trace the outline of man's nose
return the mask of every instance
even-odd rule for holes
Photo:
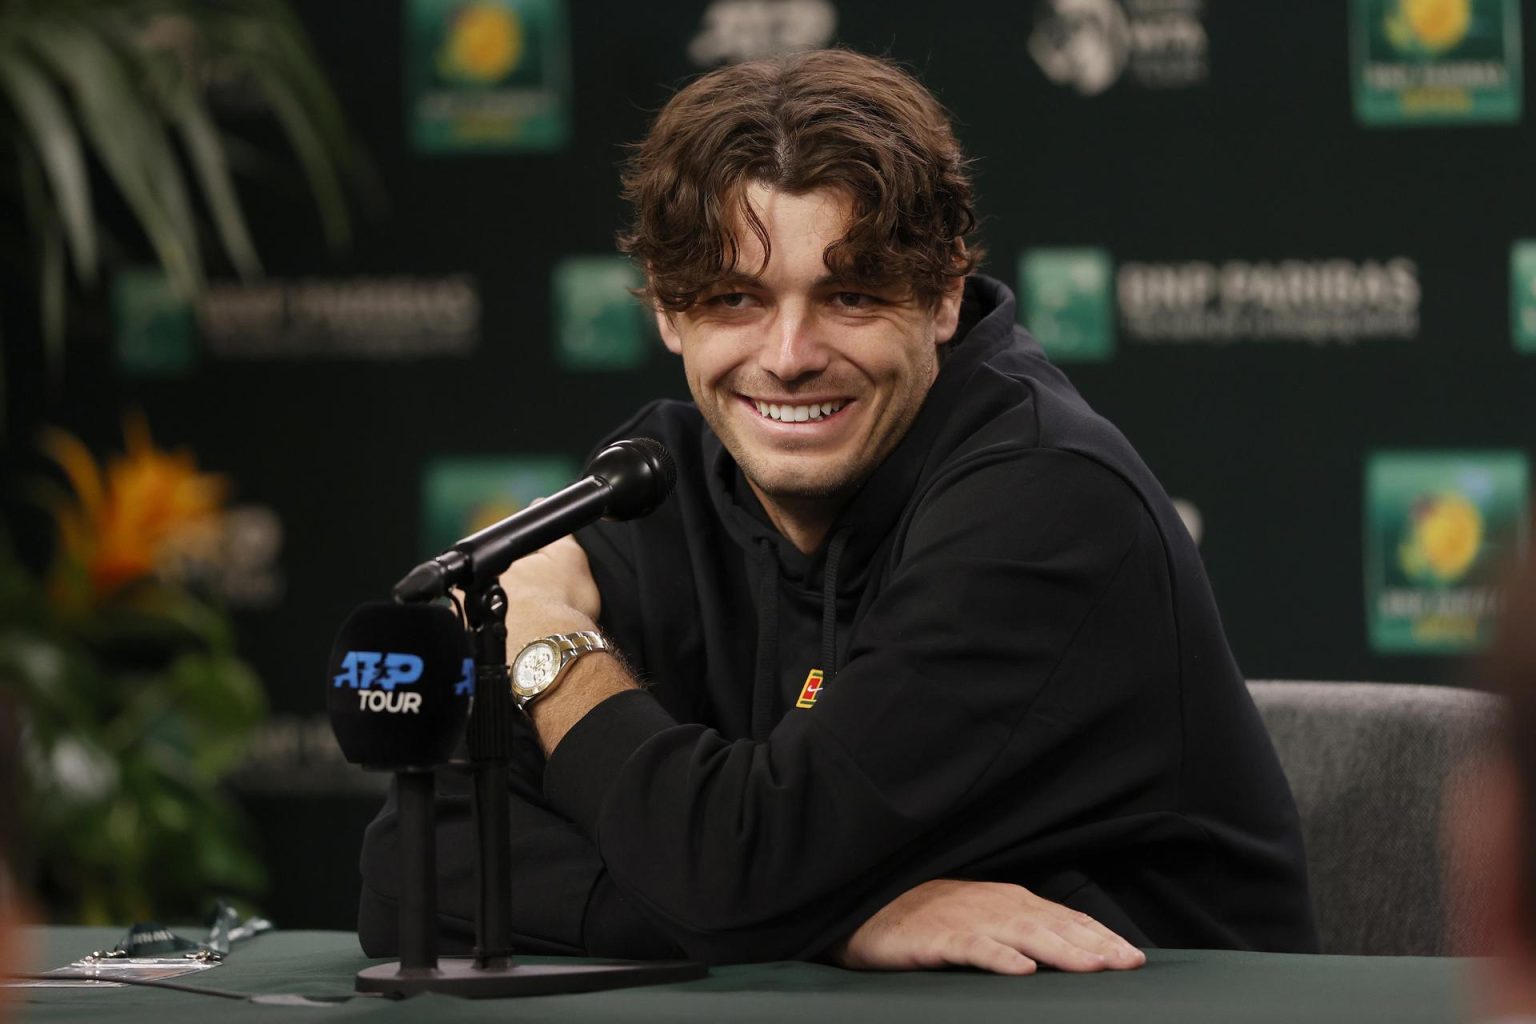
[[[775,330],[765,345],[760,358],[762,367],[781,381],[788,383],[824,370],[829,362],[829,350],[822,335],[822,330],[811,311],[787,308],[781,313]]]

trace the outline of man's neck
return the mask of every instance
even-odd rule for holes
[[[808,497],[772,497],[766,494],[749,478],[747,482],[758,499],[773,526],[803,554],[810,555],[820,547],[832,525],[849,500],[844,497],[812,498]]]

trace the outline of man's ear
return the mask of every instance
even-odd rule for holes
[[[675,355],[682,355],[681,339],[675,324],[675,315],[659,307],[655,307],[655,313],[658,331],[666,348]]]
[[[966,276],[956,276],[948,281],[945,290],[940,297],[934,312],[935,342],[940,345],[953,339],[958,327]]]

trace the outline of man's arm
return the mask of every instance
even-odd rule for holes
[[[567,537],[513,563],[499,580],[508,596],[508,656],[510,661],[528,641],[553,634],[597,630],[601,611],[601,597],[590,570],[585,552],[573,538]],[[596,705],[618,693],[639,688],[615,655],[596,651],[582,656],[570,667],[559,683],[532,704],[529,713],[545,756],[552,752],[570,729]]]
[[[514,943],[520,950],[553,953],[648,957],[677,956],[677,947],[642,917],[613,883],[591,840],[568,820],[546,806],[541,785],[545,762],[538,736],[527,721],[514,720],[513,763],[509,766],[509,816],[512,847],[509,852]],[[467,951],[472,945],[479,898],[477,840],[469,782],[462,773],[440,772],[435,823],[439,851],[438,889],[439,931],[455,951]],[[359,913],[359,936],[365,951],[373,956],[393,955],[398,949],[398,816],[393,785],[384,809],[366,831],[361,861],[363,881]],[[564,606],[558,594],[537,609],[518,608],[509,618],[512,623],[532,621],[534,615],[549,615],[553,626],[544,632],[594,627],[577,611]],[[580,574],[560,565],[558,572],[578,585],[561,593],[565,604],[593,602],[589,606],[595,619],[596,591],[588,578],[584,588],[585,560],[578,547]],[[524,574],[547,569],[559,548],[521,560]]]
[[[692,954],[718,959],[809,955],[842,936],[904,891],[931,877],[904,875],[901,865],[940,826],[1043,758],[1059,759],[1060,743],[1092,741],[1092,727],[1109,715],[1122,719],[1136,681],[1090,678],[1094,666],[1077,657],[1064,669],[1079,630],[1111,588],[1124,587],[1121,571],[1134,550],[1142,560],[1161,556],[1155,527],[1123,481],[1076,455],[1030,456],[988,465],[953,484],[918,515],[896,575],[863,624],[848,660],[813,711],[789,713],[765,742],[729,741],[703,726],[678,723],[629,680],[615,659],[588,655],[534,711],[542,742],[552,753],[545,789],[550,802],[592,836],[618,885]],[[541,566],[545,581],[508,587],[523,615],[513,640],[590,625],[597,603],[566,582],[558,550]],[[1040,828],[1050,828],[1050,816],[1086,809],[1055,806],[1056,782],[1042,775],[1038,791],[1008,799],[1039,804]],[[1092,805],[1107,784],[1091,778],[1071,781],[1077,799]],[[902,878],[910,879],[872,906],[869,896]],[[1134,789],[1146,779],[1110,779],[1110,790]],[[1130,568],[1132,575],[1155,570],[1150,561]],[[1158,770],[1140,761],[1130,771]]]
[[[541,793],[543,760],[534,733],[526,722],[515,722],[514,762],[509,773],[511,920],[515,948],[530,953],[608,956],[657,959],[680,956],[677,945],[643,916],[613,882],[593,843],[575,824],[548,808]],[[447,954],[471,951],[479,899],[476,831],[468,777],[463,772],[439,771],[435,809],[438,856],[438,932]],[[392,783],[388,800],[365,834],[361,859],[362,877],[358,925],[360,943],[369,956],[398,955],[399,837],[398,807]]]

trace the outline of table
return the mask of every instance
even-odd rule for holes
[[[365,997],[332,1007],[300,1008],[265,1006],[146,988],[15,990],[21,1024],[95,1019],[120,1024],[171,1024],[216,1019],[222,1024],[250,1021],[370,1021],[387,1024],[422,1021],[655,1022],[792,1022],[796,1024],[945,1024],[952,1021],[1094,1024],[1117,1021],[1180,1024],[1244,1022],[1374,1024],[1462,1020],[1458,987],[1469,961],[1433,958],[1316,956],[1210,951],[1153,950],[1141,971],[1083,975],[1046,972],[1031,977],[1007,978],[971,972],[863,973],[806,963],[773,963],[713,968],[708,979],[673,985],[576,995],[476,1002],[431,994],[400,1002]],[[293,931],[270,933],[237,946],[226,965],[178,980],[209,987],[256,993],[344,994],[352,991],[352,975],[367,964],[351,932]],[[119,939],[119,930],[41,927],[32,932],[37,967],[58,966]]]

